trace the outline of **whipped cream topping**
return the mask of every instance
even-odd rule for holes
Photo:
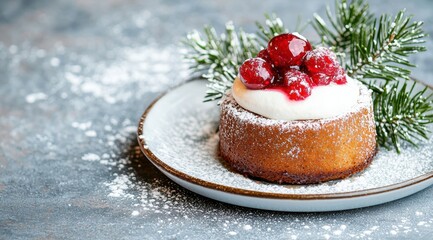
[[[297,101],[291,100],[281,90],[273,89],[252,90],[247,88],[237,77],[233,83],[232,92],[233,96],[237,103],[244,108],[252,112],[271,119],[282,120],[297,120],[318,119],[331,118],[349,112],[357,103],[359,95],[359,87],[356,80],[347,77],[347,83],[342,85],[338,85],[334,83],[324,86],[317,86],[312,89],[312,94],[304,100]]]

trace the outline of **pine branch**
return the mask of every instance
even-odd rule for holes
[[[388,148],[394,147],[398,153],[401,151],[401,140],[405,141],[416,147],[417,143],[413,140],[427,139],[430,132],[427,125],[433,122],[433,94],[424,98],[427,88],[419,92],[414,93],[415,82],[411,87],[407,87],[407,83],[403,83],[401,87],[399,83],[396,82],[382,86],[383,92],[379,93],[373,93],[374,105],[374,111],[377,133],[377,141],[379,145]]]
[[[205,97],[205,101],[213,101],[221,98],[230,87],[237,74],[239,66],[247,59],[255,56],[262,47],[256,36],[252,34],[248,34],[241,30],[237,32],[233,24],[230,22],[225,25],[225,33],[218,36],[214,28],[208,26],[204,28],[204,39],[198,31],[192,31],[183,42],[187,46],[189,51],[185,54],[185,58],[192,62],[191,68],[193,72],[201,74],[204,78],[208,80],[208,89]]]
[[[364,79],[365,83],[369,83],[365,79],[382,79],[388,81],[394,81],[400,79],[404,79],[408,80],[411,72],[408,67],[414,67],[407,58],[411,54],[426,51],[426,47],[419,45],[426,41],[422,39],[427,36],[422,29],[423,22],[411,22],[411,17],[404,17],[404,11],[400,11],[393,19],[386,15],[382,15],[379,20],[375,20],[372,25],[359,27],[359,32],[352,35],[352,44],[350,47],[350,63],[347,69],[348,74],[358,79]]]
[[[274,37],[280,34],[288,32],[288,30],[284,28],[283,22],[274,13],[273,15],[265,14],[266,22],[265,20],[265,25],[261,24],[260,22],[256,22],[256,25],[258,29],[257,35],[263,42],[262,41],[263,46],[267,46],[268,41]]]
[[[312,25],[321,38],[323,44],[332,48],[337,53],[345,53],[345,50],[349,48],[352,44],[352,34],[357,31],[358,28],[366,25],[368,26],[373,22],[374,18],[373,14],[369,13],[369,5],[362,0],[353,0],[350,5],[347,5],[347,1],[343,0],[340,4],[337,0],[335,3],[335,19],[329,6],[327,6],[326,11],[327,17],[331,25],[330,28],[318,14],[314,14],[314,18]]]

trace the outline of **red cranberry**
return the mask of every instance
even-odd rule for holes
[[[310,77],[306,74],[296,69],[290,69],[284,74],[283,83],[285,87],[284,91],[285,91],[288,96],[291,100],[302,100],[306,98],[311,95]]]
[[[277,67],[273,69],[276,74],[276,78],[273,85],[284,85],[285,87],[284,80],[284,76],[287,71],[294,70],[300,70],[296,67]]]
[[[335,82],[337,84],[342,85],[347,83],[346,75],[345,74],[344,69],[340,67],[337,73],[338,74],[333,77],[333,82]]]
[[[276,67],[293,66],[300,66],[302,62],[302,59],[306,53],[312,49],[311,45],[306,39],[301,36],[297,34],[289,34],[281,34],[271,39],[268,44],[268,51],[269,55],[273,62]]]
[[[333,76],[329,76],[323,73],[310,73],[310,75],[313,87],[314,86],[318,86],[327,85],[333,80]]]
[[[320,47],[308,52],[305,56],[304,61],[304,65],[309,73],[322,73],[327,75],[332,76],[336,75],[339,68],[339,64],[335,55],[335,54],[326,48]]]
[[[272,63],[272,61],[267,50],[268,49],[262,49],[257,55],[257,57],[264,59],[266,62],[271,63]]]
[[[275,75],[271,64],[268,63],[264,60],[260,58],[252,58],[245,61],[241,66],[239,70],[240,74],[240,79],[248,89],[262,89],[269,85],[274,81]]]

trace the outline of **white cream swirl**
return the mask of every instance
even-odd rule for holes
[[[298,120],[317,119],[332,118],[350,111],[357,103],[359,95],[359,87],[357,81],[347,77],[347,83],[342,85],[332,83],[326,86],[317,86],[312,89],[312,94],[306,99],[298,101],[291,100],[281,91],[272,89],[254,90],[246,88],[239,78],[236,78],[233,84],[232,91],[233,96],[238,104],[247,110],[271,119],[282,120]]]

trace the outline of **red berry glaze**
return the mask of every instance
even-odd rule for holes
[[[267,49],[262,49],[257,55],[257,57],[264,59],[265,61],[272,64],[272,61],[268,52]]]
[[[271,59],[273,63],[276,67],[300,66],[303,58],[306,53],[312,49],[311,44],[304,38],[296,34],[281,34],[271,39],[268,44],[267,50]]]
[[[308,52],[305,56],[304,61],[304,66],[310,74],[318,73],[322,73],[331,76],[337,75],[339,68],[339,64],[335,55],[335,54],[326,48],[320,47]]]
[[[240,74],[240,79],[247,88],[252,89],[262,89],[274,82],[275,74],[271,64],[267,63],[266,61],[261,58],[252,58],[245,61],[241,66],[239,70]]]
[[[290,69],[284,74],[283,81],[284,91],[291,100],[302,100],[306,98],[311,95],[310,77],[306,74],[298,70],[294,69]]]

